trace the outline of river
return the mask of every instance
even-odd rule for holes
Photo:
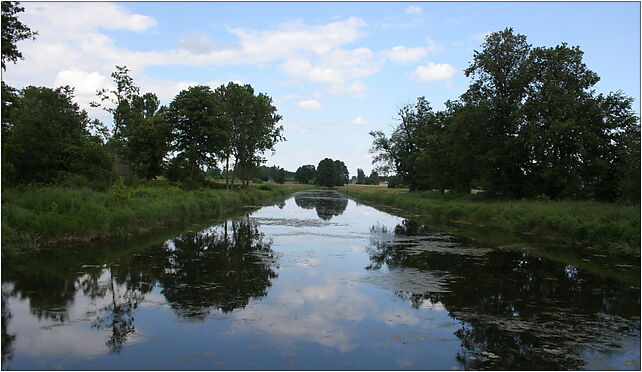
[[[217,221],[153,243],[121,243],[99,248],[71,248],[66,254],[44,252],[25,262],[2,266],[2,369],[107,370],[227,369],[238,370],[267,369],[423,369],[640,369],[640,280],[627,280],[631,271],[639,279],[639,263],[615,265],[622,275],[605,275],[589,266],[548,259],[523,249],[498,249],[436,231],[413,220],[398,217],[358,203],[333,191],[299,193],[277,205],[249,209],[246,215],[225,221]]]

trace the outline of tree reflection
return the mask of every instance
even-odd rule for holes
[[[441,303],[451,316],[460,321],[461,327],[454,333],[460,340],[462,349],[457,358],[468,369],[490,368],[495,369],[574,369],[584,367],[581,355],[587,347],[607,353],[618,348],[618,340],[622,335],[639,333],[640,292],[613,281],[591,275],[571,266],[553,262],[522,252],[492,250],[476,247],[473,243],[438,234],[430,234],[425,227],[405,220],[391,232],[380,226],[372,226],[368,252],[372,263],[368,268],[375,271],[385,265],[393,276],[397,294],[409,300],[412,307],[418,308],[426,301],[431,304]],[[414,277],[403,276],[410,268]],[[427,282],[423,288],[418,283]]]
[[[3,290],[1,297],[1,335],[2,339],[1,344],[1,361],[3,368],[1,369],[5,369],[4,364],[12,359],[13,355],[13,345],[15,341],[16,336],[8,333],[8,327],[9,321],[12,317],[11,313],[7,306],[6,300],[7,296]]]
[[[334,216],[338,216],[344,213],[348,204],[348,199],[335,192],[316,192],[314,193],[299,193],[295,194],[295,203],[300,207],[306,209],[315,209],[319,218],[328,221]]]
[[[13,289],[10,295],[23,299],[28,299],[31,313],[40,320],[48,320],[58,322],[64,322],[68,320],[68,307],[73,302],[77,289],[77,276],[62,276],[50,275],[46,272],[40,271],[35,271],[18,278],[14,281]]]
[[[229,312],[246,306],[250,299],[265,296],[273,278],[277,276],[273,269],[276,264],[276,255],[271,249],[271,241],[264,240],[264,236],[252,222],[248,216],[203,231],[184,234],[165,244],[162,249],[149,252],[149,258],[154,264],[156,277],[163,289],[162,293],[170,303],[172,307],[179,315],[190,318],[201,319],[213,309]]]
[[[109,296],[111,300],[109,304],[100,309],[96,313],[96,317],[92,324],[94,328],[111,330],[111,332],[106,344],[111,352],[120,352],[129,336],[135,332],[134,317],[134,312],[140,303],[144,298],[144,294],[150,291],[151,287],[142,288],[139,286],[132,286],[129,279],[131,276],[128,272],[125,278],[119,278],[117,270],[120,270],[120,265],[113,265],[108,273],[109,279],[106,285],[101,285],[102,281],[96,276],[87,276],[83,282],[83,288],[89,297],[100,295],[103,297]]]
[[[189,232],[163,244],[156,244],[143,249],[137,247],[124,249],[122,253],[106,259],[104,251],[73,259],[68,254],[58,261],[48,256],[36,257],[27,265],[15,265],[10,268],[3,267],[3,282],[12,283],[2,298],[2,360],[10,358],[14,336],[7,333],[6,325],[12,316],[5,304],[5,295],[28,300],[30,312],[38,319],[64,323],[78,320],[69,318],[70,309],[74,306],[74,299],[79,291],[93,303],[105,304],[99,308],[90,310],[86,314],[93,328],[110,331],[106,345],[111,352],[120,352],[128,339],[136,332],[135,313],[145,296],[157,286],[163,287],[161,291],[178,316],[195,319],[202,319],[212,310],[230,311],[247,306],[251,298],[259,298],[265,296],[276,274],[276,255],[271,248],[271,241],[267,240],[248,216],[197,232]],[[99,266],[87,263],[107,261]]]

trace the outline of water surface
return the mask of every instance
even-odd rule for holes
[[[431,230],[429,226],[360,205],[334,192],[303,192],[278,205],[265,207],[241,217],[190,230],[161,243],[114,244],[106,249],[76,248],[73,255],[43,253],[27,262],[2,266],[2,369],[14,369],[382,369],[640,369],[640,283],[623,280],[633,272],[639,279],[639,266],[622,263],[614,269],[628,275],[608,275],[560,260],[550,260],[526,251],[499,249]]]

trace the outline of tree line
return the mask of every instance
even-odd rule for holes
[[[579,47],[570,47],[565,43],[552,47],[532,47],[525,37],[508,28],[488,35],[480,51],[475,51],[472,62],[464,72],[473,81],[458,100],[445,102],[445,110],[435,111],[424,97],[419,97],[415,103],[403,106],[398,113],[398,123],[389,136],[378,130],[371,132],[373,161],[379,171],[395,173],[410,190],[451,190],[469,193],[472,188],[481,189],[491,195],[514,198],[525,197],[640,201],[640,133],[639,116],[632,110],[633,99],[619,91],[606,94],[597,94],[594,88],[600,77],[583,63],[583,53]]]
[[[112,115],[113,127],[110,131],[103,123],[89,118],[87,112],[73,102],[73,88],[67,87],[54,88],[29,86],[18,91],[2,82],[2,185],[45,183],[110,185],[118,175],[129,174],[150,180],[162,174],[171,180],[202,185],[207,170],[221,164],[227,189],[239,178],[246,188],[259,167],[265,160],[263,154],[285,139],[282,134],[283,127],[277,124],[282,119],[268,95],[255,92],[251,85],[231,83],[222,85],[213,90],[208,86],[194,86],[181,91],[168,106],[162,106],[156,94],[149,92],[141,94],[126,66],[116,66],[116,71],[112,73],[113,88],[98,91],[93,107],[101,107]],[[25,10],[15,2],[2,2],[2,68],[6,70],[6,62],[16,62],[23,57],[15,45],[18,40],[34,38],[36,34],[18,20],[17,14]]]

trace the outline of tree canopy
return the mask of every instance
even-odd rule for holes
[[[594,87],[600,78],[584,64],[581,49],[562,43],[554,47],[530,47],[525,36],[508,29],[487,35],[481,51],[475,51],[472,62],[464,72],[471,80],[470,86],[458,101],[447,101],[445,110],[435,112],[424,97],[419,97],[416,103],[402,107],[398,116],[398,123],[389,136],[380,131],[371,132],[373,160],[379,171],[393,171],[411,190],[426,189],[469,191],[473,188],[481,188],[489,194],[506,197],[587,198],[605,200],[625,199],[639,201],[639,188],[632,194],[630,185],[639,185],[639,172],[634,176],[639,166],[634,159],[639,158],[639,119],[632,107],[632,99],[619,92],[596,95]]]
[[[333,160],[329,158],[325,158],[319,162],[318,166],[317,166],[315,182],[318,185],[330,187],[338,186],[346,184],[349,182],[349,173],[345,164],[339,160]]]

